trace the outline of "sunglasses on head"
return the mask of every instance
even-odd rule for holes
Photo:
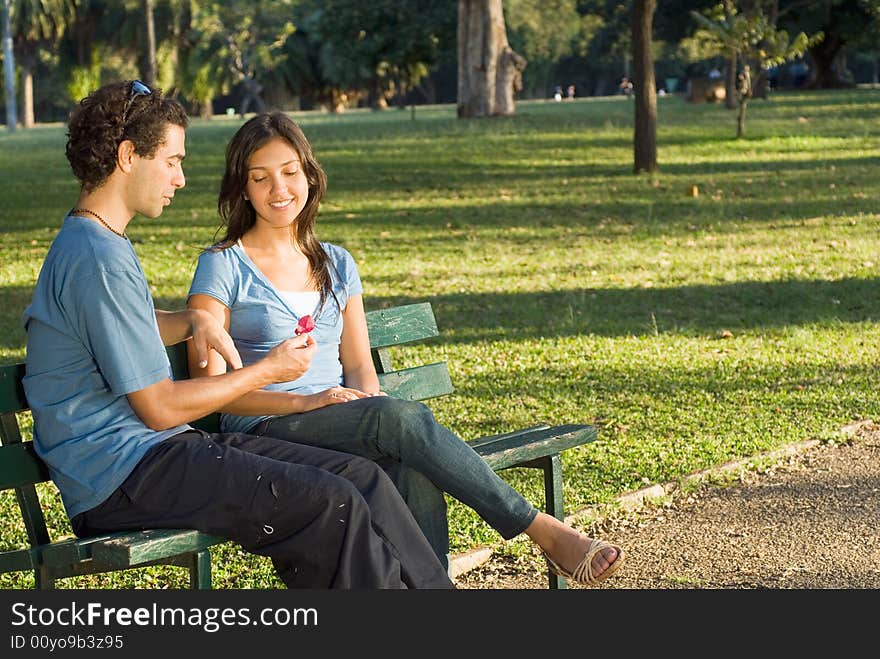
[[[146,84],[139,80],[132,80],[130,92],[123,114],[123,123],[127,120],[128,113],[135,98],[139,96],[147,96],[152,94],[152,91]]]

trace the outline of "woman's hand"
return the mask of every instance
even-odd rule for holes
[[[326,406],[338,404],[369,397],[376,395],[386,395],[383,393],[375,394],[371,394],[355,389],[341,386],[337,386],[326,390],[312,394],[302,396],[303,407],[302,412],[318,409]]]

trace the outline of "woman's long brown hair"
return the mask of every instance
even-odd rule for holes
[[[218,232],[225,226],[225,236],[212,248],[223,249],[231,247],[256,223],[256,212],[250,201],[245,198],[246,187],[248,179],[248,165],[252,154],[273,139],[282,138],[298,153],[309,187],[307,202],[294,223],[293,237],[297,245],[309,261],[312,280],[320,294],[320,309],[328,297],[333,295],[329,257],[316,238],[315,225],[320,202],[326,191],[326,174],[314,155],[311,146],[301,129],[283,112],[261,113],[244,123],[226,146],[226,168],[222,179],[218,200],[218,211],[223,223]]]

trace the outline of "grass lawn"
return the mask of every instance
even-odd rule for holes
[[[401,353],[404,364],[448,360],[457,392],[430,404],[439,420],[466,438],[546,423],[590,422],[599,428],[599,441],[564,454],[566,509],[602,502],[622,492],[808,438],[832,438],[850,420],[880,417],[876,387],[880,348],[880,186],[880,89],[780,94],[749,104],[746,139],[735,140],[735,114],[717,105],[689,105],[676,95],[659,98],[659,174],[632,175],[632,106],[626,97],[519,103],[514,118],[461,121],[450,106],[399,111],[296,115],[329,175],[329,191],[319,218],[319,236],[349,248],[360,265],[367,309],[426,300],[433,302],[442,338]],[[56,124],[0,137],[0,362],[22,361],[26,337],[19,323],[47,248],[78,190],[64,157],[64,127]],[[159,219],[136,218],[129,230],[161,308],[181,309],[199,249],[211,241],[217,226],[216,198],[225,144],[240,120],[194,121],[187,138],[187,186]],[[280,587],[268,562],[226,545],[215,554],[215,587]],[[153,568],[121,574],[66,580],[69,587],[181,587],[185,571]],[[467,508],[450,501],[454,552],[500,538]],[[544,496],[536,473],[512,470],[503,475],[539,506]],[[24,545],[24,528],[5,520],[0,527],[0,550]],[[50,526],[60,535],[71,533],[53,485],[40,490],[54,501]],[[0,587],[28,586],[31,576],[0,575]],[[0,496],[0,517],[16,518],[14,496]]]

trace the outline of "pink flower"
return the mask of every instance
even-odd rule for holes
[[[299,319],[298,324],[295,330],[295,334],[298,335],[308,333],[314,330],[315,326],[313,319],[310,315],[305,315]]]

